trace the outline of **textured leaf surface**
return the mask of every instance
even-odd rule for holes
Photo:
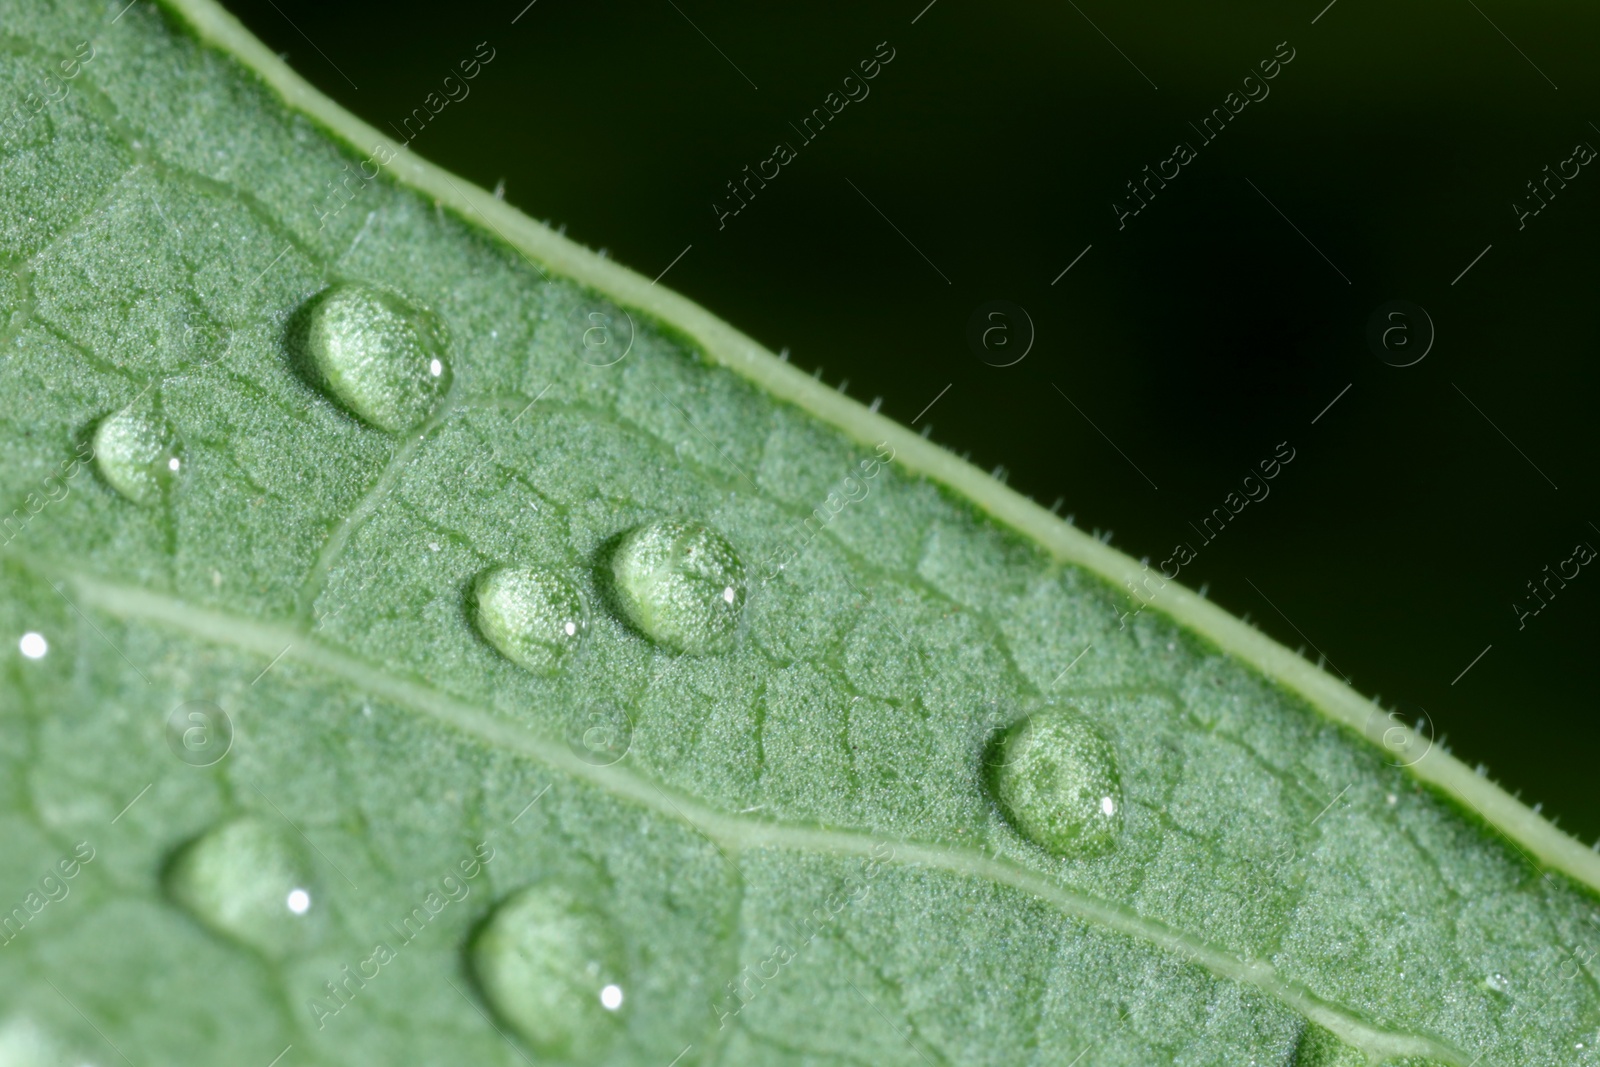
[[[0,790],[0,1063],[518,1063],[555,1056],[472,957],[505,899],[559,933],[569,918],[616,1007],[554,1000],[572,1058],[616,1064],[1321,1064],[1393,1061],[1532,1065],[1599,1063],[1600,1001],[1587,961],[1600,935],[1593,898],[1287,687],[1155,608],[1130,617],[1128,594],[995,520],[974,504],[708,358],[696,338],[532,261],[487,229],[383,177],[330,215],[329,187],[362,161],[231,58],[203,47],[155,9],[0,2],[0,98],[9,109],[0,156],[1,499],[5,512]],[[296,365],[289,339],[298,310],[335,281],[385,286],[432,313],[449,334],[450,392],[419,429],[391,434],[353,417]],[[726,536],[750,573],[749,596],[730,650],[678,656],[622,623],[596,568],[623,530],[670,519],[704,524]],[[1120,821],[1105,851],[1056,856],[1019,835],[990,791],[997,728],[1068,707],[1103,737],[1120,773]],[[520,668],[478,635],[471,596],[479,575],[509,565],[562,576],[589,612],[581,649],[550,674]],[[170,486],[136,501],[83,458],[106,418],[140,404],[172,425]],[[168,716],[194,700],[225,709],[234,737],[219,762],[177,758]],[[627,356],[606,366],[584,338],[601,321]],[[94,56],[60,78],[83,40]],[[305,896],[270,910],[289,882]]]

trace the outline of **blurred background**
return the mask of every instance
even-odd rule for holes
[[[717,0],[521,0],[453,6],[394,0],[378,8],[297,0],[227,0],[236,15],[310,81],[367,121],[579,241],[681,291],[804,368],[961,453],[1125,551],[1159,564],[1183,541],[1196,553],[1178,578],[1396,708],[1587,842],[1600,837],[1595,710],[1600,569],[1582,562],[1600,541],[1595,465],[1600,198],[1597,7],[1502,0],[1429,0],[1402,6],[1354,0],[1214,4],[928,0],[746,4]],[[1261,461],[1293,452],[1270,482],[1244,482]],[[465,61],[480,63],[472,80],[444,82]]]

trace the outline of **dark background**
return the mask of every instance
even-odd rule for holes
[[[1428,718],[1450,746],[1589,841],[1600,835],[1600,801],[1594,791],[1597,572],[1587,567],[1520,630],[1512,604],[1586,540],[1600,547],[1594,449],[1600,168],[1590,164],[1519,231],[1513,199],[1536,207],[1524,185],[1599,139],[1600,8],[1502,0],[1443,0],[1402,6],[1357,0],[1214,4],[1071,2],[732,3],[727,0],[337,4],[304,0],[230,0],[229,7],[316,86],[388,133],[485,41],[494,60],[412,140],[414,150],[476,182],[649,276],[675,263],[665,281],[799,364],[907,423],[953,382],[916,426],[986,468],[1004,464],[1013,487],[1062,509],[1130,554],[1162,560],[1181,539],[1201,550],[1180,577],[1292,647],[1311,644],[1364,692]],[[1368,316],[1395,298],[1422,305],[1438,333],[1428,357],[1408,368],[1387,366],[1366,343]],[[967,344],[968,317],[994,298],[1026,308],[1037,340],[1020,364],[990,367]],[[1284,440],[1297,457],[1211,545],[1190,530]],[[895,57],[810,145],[791,129],[884,40]],[[1285,40],[1296,56],[1212,144],[1192,128]],[[1122,230],[1110,204],[1184,139],[1199,155]],[[720,231],[711,204],[783,140],[799,157]]]

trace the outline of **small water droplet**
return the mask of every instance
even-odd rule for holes
[[[449,387],[451,376],[446,356],[449,339],[441,321],[391,290],[358,283],[337,283],[313,297],[296,317],[290,328],[290,346],[308,374],[349,411],[378,428],[397,434],[420,425]]]
[[[136,503],[146,505],[159,503],[175,482],[182,465],[183,449],[175,428],[159,409],[141,400],[102,420],[95,432],[92,445],[97,468],[107,483],[124,497]]]
[[[634,528],[621,536],[610,556],[611,593],[616,607],[625,620],[645,636],[675,651],[700,655],[730,650],[747,593],[745,566],[732,545],[718,532],[697,522],[663,521]]]
[[[306,916],[312,902],[310,871],[297,847],[280,825],[246,815],[213,828],[183,848],[169,865],[164,879],[168,895],[209,929],[240,941],[276,959],[306,942],[309,935]]]
[[[478,981],[492,1007],[543,1057],[585,1063],[599,1063],[621,1027],[620,945],[607,917],[574,894],[555,884],[541,884],[519,891],[497,908],[472,944],[471,959]]]
[[[19,649],[22,655],[27,658],[36,660],[44,657],[49,651],[48,641],[43,635],[37,632],[30,631],[22,635],[19,644]]]
[[[531,568],[498,567],[482,573],[474,583],[477,626],[484,637],[512,662],[537,673],[549,673],[559,669],[580,645],[587,628],[587,614],[581,594],[574,583],[554,572]]]
[[[1511,986],[1508,978],[1503,973],[1495,972],[1487,976],[1485,984],[1492,990],[1498,993],[1505,994],[1509,993]]]
[[[1036,712],[1010,727],[998,740],[989,771],[996,797],[1015,828],[1032,842],[1060,856],[1090,856],[1108,849],[1120,827],[1121,793],[1117,762],[1110,746],[1084,717],[1066,708],[1050,707]]]

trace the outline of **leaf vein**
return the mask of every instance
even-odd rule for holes
[[[343,652],[284,628],[205,609],[175,598],[78,574],[69,578],[83,602],[120,619],[170,627],[198,640],[271,656],[293,640],[289,657],[505,750],[539,761],[549,768],[682,823],[722,846],[738,850],[762,847],[842,857],[869,857],[886,835],[743,818],[722,812],[687,797],[672,798],[657,784],[617,764],[596,768],[562,747],[536,737],[476,705],[417,682],[390,675]],[[896,843],[894,861],[1009,886],[1042,900],[1064,914],[1184,957],[1219,976],[1257,989],[1372,1056],[1425,1056],[1455,1067],[1467,1067],[1469,1060],[1459,1049],[1430,1036],[1385,1029],[1279,975],[1269,962],[1238,957],[1116,903],[1062,886],[1042,874],[998,857],[942,845],[903,840]]]

